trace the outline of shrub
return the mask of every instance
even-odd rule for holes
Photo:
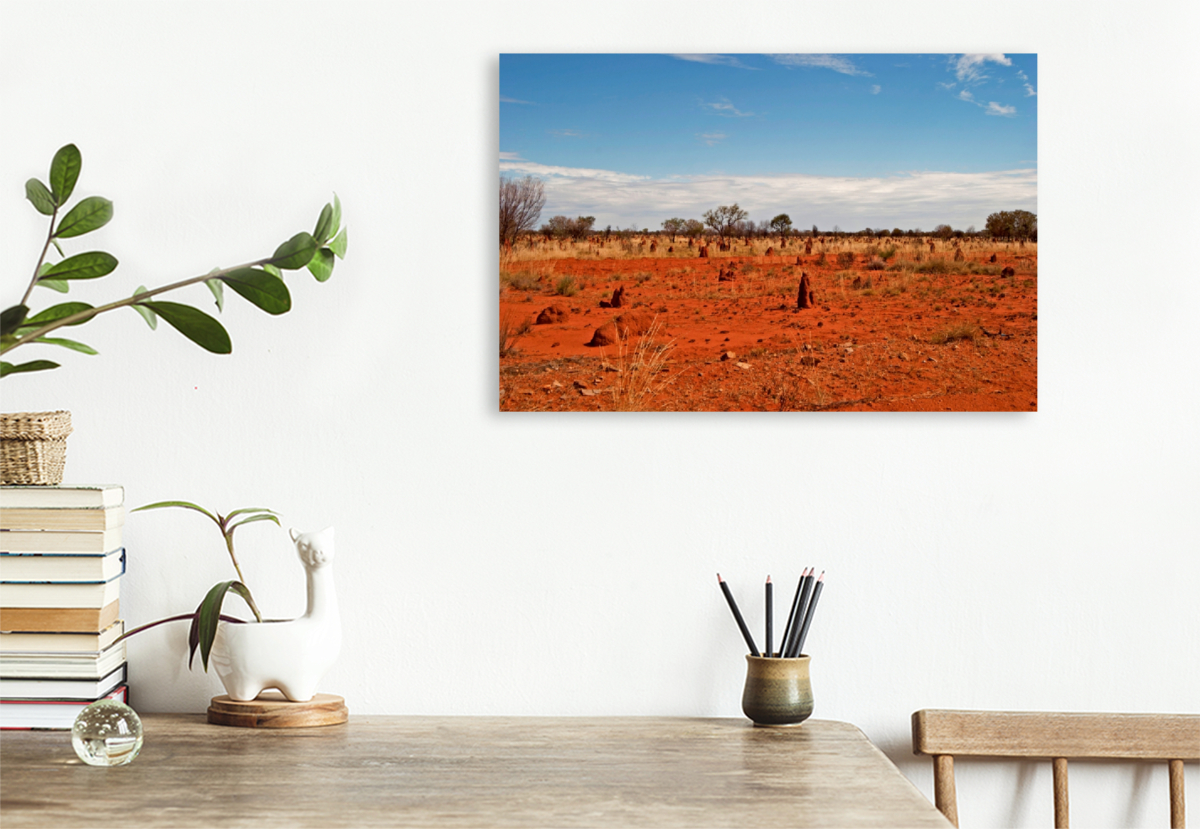
[[[854,262],[854,253],[847,251],[836,254],[839,267],[846,269],[850,268]]]
[[[574,296],[578,291],[578,286],[572,276],[563,276],[556,282],[555,289],[556,294],[562,296]]]
[[[880,271],[885,269],[885,264],[883,259],[875,255],[866,266],[866,270]]]
[[[980,336],[980,330],[978,326],[970,323],[959,323],[937,331],[931,337],[931,343],[936,344],[944,344],[958,340],[969,340],[973,342]]]
[[[879,255],[884,261],[888,261],[896,255],[897,250],[893,245],[882,250]]]

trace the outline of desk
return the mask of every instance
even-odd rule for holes
[[[949,823],[856,727],[843,722],[811,720],[796,728],[766,730],[739,719],[438,717],[353,716],[346,725],[287,730],[260,730],[208,725],[202,715],[146,715],[144,749],[130,766],[91,768],[75,759],[67,732],[4,732],[0,742],[0,820],[4,829],[91,826],[216,827],[220,826],[655,827],[949,827]]]

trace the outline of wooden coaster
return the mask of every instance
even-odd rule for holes
[[[207,712],[207,723],[230,726],[253,728],[294,728],[333,725],[348,722],[348,710],[342,697],[329,694],[316,694],[309,702],[291,702],[278,691],[264,691],[254,700],[245,702],[233,700],[227,695],[221,695],[213,698]]]

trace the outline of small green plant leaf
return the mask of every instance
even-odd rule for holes
[[[328,246],[339,259],[344,259],[347,248],[347,228],[342,229]]]
[[[340,200],[335,192],[334,197],[332,223],[330,234],[337,234],[341,224],[342,209]]]
[[[189,658],[189,668],[194,657],[195,645],[199,645],[204,671],[208,670],[208,662],[220,619],[220,611],[226,594],[231,590],[241,596],[258,616],[252,597],[248,588],[240,581],[233,580],[219,583],[210,589],[198,607],[193,625],[196,638],[189,635],[190,644],[194,641]]]
[[[82,302],[67,302],[52,306],[25,320],[22,324],[22,328],[28,328],[32,330],[37,327],[49,324],[73,315],[92,309],[92,305]],[[86,317],[70,324],[71,325],[81,325],[92,318]]]
[[[29,362],[15,365],[7,362],[0,362],[0,378],[12,374],[38,371],[51,369],[59,367],[59,364],[48,360],[37,360]]]
[[[144,319],[151,330],[156,330],[157,326],[157,315],[150,309],[141,305],[135,304],[130,306],[134,310]],[[135,290],[133,296],[137,296],[148,292],[146,288],[143,284]]]
[[[161,301],[146,301],[138,304],[147,307],[186,337],[204,349],[216,354],[227,354],[232,352],[232,346],[228,333],[218,321],[200,310],[180,303]]]
[[[56,238],[67,238],[79,236],[97,229],[105,225],[111,220],[113,213],[113,205],[111,201],[94,195],[85,199],[78,203],[61,221],[55,233]]]
[[[96,350],[89,346],[80,342],[64,338],[39,337],[32,341],[34,342],[55,345],[67,348],[87,354],[94,355],[99,354]]]
[[[109,253],[98,251],[93,251],[74,255],[52,266],[44,272],[40,279],[53,278],[62,280],[79,279],[90,279],[104,276],[114,271],[118,264],[118,260]]]
[[[318,282],[326,282],[331,276],[333,271],[335,260],[333,252],[328,248],[320,248],[316,253],[308,264],[308,268]]]
[[[180,500],[167,500],[140,506],[129,511],[136,512],[155,509],[166,508],[183,508],[193,510],[201,513],[212,520],[220,526],[220,522],[216,516],[206,509],[194,503]]]
[[[17,305],[8,308],[0,313],[0,336],[14,334],[22,325],[25,321],[29,310],[27,306],[23,305]]]
[[[47,279],[39,279],[36,284],[41,287],[45,287],[63,293],[68,293],[69,289],[69,284],[66,280],[49,278]]]
[[[52,161],[50,169],[50,186],[51,192],[57,204],[61,206],[66,203],[73,191],[81,170],[81,153],[74,144],[68,144],[58,150]]]
[[[333,208],[331,204],[326,204],[322,210],[312,235],[318,245],[324,245],[331,235],[336,232],[336,228],[333,224]]]
[[[280,521],[277,516],[273,514],[257,514],[243,519],[228,526],[228,532],[231,536],[235,529],[249,523],[261,521],[270,521],[281,527]],[[233,516],[226,516],[228,518]]]
[[[274,276],[282,279],[282,273],[279,268],[272,264],[266,263],[261,266],[264,271]]]
[[[278,515],[278,513],[272,510],[264,508],[240,508],[229,513],[225,517],[227,521],[239,515],[250,513],[266,513],[272,515]]]
[[[42,215],[53,215],[56,207],[52,194],[45,184],[36,178],[31,178],[26,183],[26,197]]]
[[[291,300],[289,291],[282,279],[265,271],[252,268],[241,268],[219,278],[241,296],[269,314],[278,315],[289,311],[291,307]]]
[[[271,258],[270,263],[283,270],[295,270],[305,267],[312,258],[318,247],[316,241],[310,233],[300,232],[279,246]]]
[[[224,297],[223,288],[223,282],[219,279],[209,279],[204,282],[212,293],[215,299],[215,303],[219,312],[223,312]]]

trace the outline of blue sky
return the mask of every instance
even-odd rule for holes
[[[1029,54],[699,55],[500,55],[499,167],[502,176],[536,175],[546,182],[547,202],[540,222],[556,214],[596,216],[598,226],[659,228],[668,217],[698,218],[711,207],[737,202],[756,221],[787,212],[797,226],[859,230],[868,227],[932,228],[938,224],[981,228],[989,212],[1037,208],[1037,59]]]

